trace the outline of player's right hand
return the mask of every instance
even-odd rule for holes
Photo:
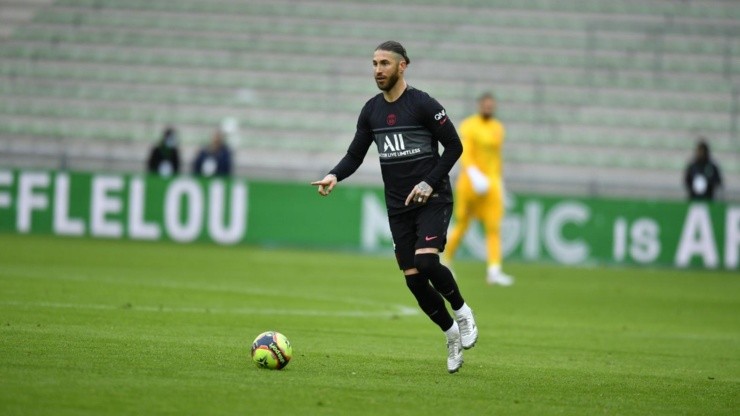
[[[337,183],[337,179],[335,175],[331,174],[327,174],[322,180],[312,182],[311,185],[314,186],[318,186],[318,193],[322,196],[328,196],[334,187]]]

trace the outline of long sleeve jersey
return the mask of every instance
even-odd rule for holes
[[[432,198],[453,201],[449,178],[449,172],[462,153],[462,145],[455,128],[442,106],[425,92],[409,86],[395,102],[387,102],[381,93],[367,101],[359,116],[355,136],[344,157],[331,172],[341,181],[351,175],[362,163],[371,144],[376,143],[385,189],[385,198],[389,216],[416,208],[412,205],[404,206],[405,200],[415,185],[424,180],[433,188]],[[439,143],[444,147],[443,155],[439,154]]]

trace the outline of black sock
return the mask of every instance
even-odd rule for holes
[[[421,274],[428,277],[434,287],[450,304],[454,310],[458,310],[464,305],[464,300],[460,292],[457,284],[450,270],[439,262],[439,255],[433,253],[415,254],[415,265]]]
[[[445,306],[444,301],[440,295],[429,283],[428,279],[421,274],[405,275],[407,285],[410,290],[417,300],[420,307],[430,318],[434,322],[444,331],[448,330],[453,324],[453,320]]]

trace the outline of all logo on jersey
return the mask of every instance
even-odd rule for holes
[[[378,147],[380,161],[399,158],[404,158],[420,154],[422,151],[421,147],[423,146],[419,139],[412,135],[411,138],[405,137],[403,133],[389,133],[385,134],[377,134],[375,139]]]
[[[392,139],[387,135],[385,135],[383,152],[387,152],[389,151],[394,152],[402,150],[405,150],[405,145],[403,135],[399,133],[400,134],[393,134]]]
[[[388,126],[392,126],[396,124],[397,120],[397,119],[395,114],[389,114],[387,117],[386,121]]]

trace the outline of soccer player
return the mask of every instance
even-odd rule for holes
[[[322,180],[313,182],[321,196],[328,196],[338,182],[352,175],[363,161],[370,146],[374,143],[377,147],[385,189],[385,197],[398,265],[405,276],[406,284],[424,312],[446,334],[448,354],[447,368],[450,373],[458,371],[463,362],[462,349],[472,348],[477,340],[478,332],[472,311],[465,302],[451,273],[439,260],[439,253],[445,249],[447,229],[452,212],[452,193],[448,173],[462,153],[462,146],[457,133],[444,108],[426,93],[407,84],[403,76],[410,62],[404,47],[396,41],[387,41],[377,47],[372,60],[375,81],[381,92],[366,102],[359,116],[355,135],[345,156]],[[455,320],[447,311],[444,299],[449,302],[454,312]],[[440,143],[445,147],[441,157],[438,148]]]
[[[513,285],[513,278],[502,272],[502,265],[500,227],[504,212],[504,190],[502,174],[502,151],[505,135],[504,125],[495,117],[496,107],[495,97],[489,93],[485,93],[478,99],[479,113],[464,120],[460,128],[462,139],[465,149],[462,156],[462,170],[456,184],[455,226],[451,233],[448,250],[445,254],[445,263],[449,265],[472,219],[479,219],[483,224],[486,236],[487,254],[487,283],[508,286]]]

